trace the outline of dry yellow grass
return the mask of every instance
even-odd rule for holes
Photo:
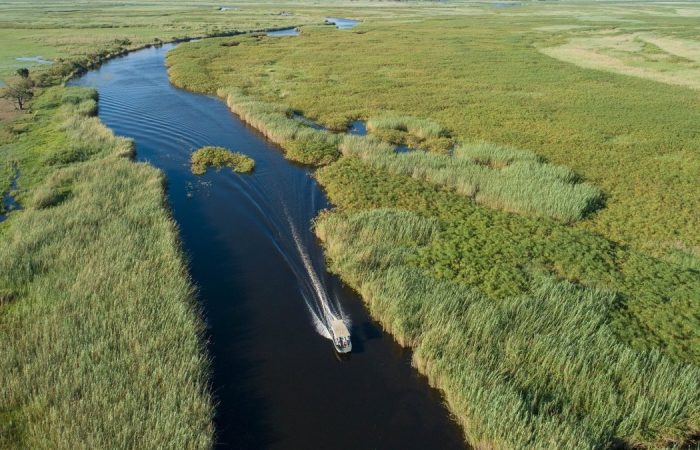
[[[571,63],[583,68],[600,70],[657,81],[662,83],[687,87],[700,91],[700,65],[696,64],[700,59],[700,42],[636,33],[613,35],[599,35],[573,38],[563,45],[539,49],[542,53],[565,62]],[[658,48],[658,52],[651,54],[645,53],[645,47],[648,43]]]
[[[700,42],[652,35],[646,35],[641,37],[644,41],[655,45],[667,53],[691,60],[696,62],[700,62]]]
[[[678,8],[674,11],[678,16],[685,17],[700,17],[700,9],[694,8]]]

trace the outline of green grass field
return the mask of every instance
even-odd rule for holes
[[[693,127],[700,117],[696,91],[641,78],[578,67],[547,56],[537,49],[563,41],[568,32],[542,32],[541,28],[555,24],[583,23],[578,17],[565,17],[570,7],[544,17],[514,12],[476,16],[430,18],[406,24],[397,19],[368,21],[356,29],[342,31],[308,26],[297,39],[240,39],[241,44],[232,48],[210,42],[191,44],[175,51],[169,61],[179,61],[178,70],[171,71],[174,81],[193,89],[214,93],[219,87],[237,87],[262,100],[281,102],[332,128],[341,128],[354,118],[370,118],[388,111],[434,120],[463,141],[482,140],[535,152],[555,164],[568,167],[605,192],[607,206],[581,226],[651,253],[690,262],[700,254],[700,227],[696,227],[700,202],[696,187],[700,164],[694,152],[700,143]],[[694,17],[643,15],[644,22],[583,22],[586,27],[651,27],[692,32]],[[631,7],[625,14],[636,19],[642,13]]]
[[[96,1],[81,0],[74,2],[55,0],[47,2],[21,1],[3,2],[0,6],[0,40],[4,43],[0,49],[0,79],[12,74],[18,67],[43,68],[36,63],[16,61],[17,57],[41,56],[45,59],[70,59],[108,47],[116,40],[128,39],[134,48],[157,40],[166,41],[188,37],[201,37],[222,32],[242,31],[323,22],[323,17],[308,11],[301,11],[293,16],[278,16],[284,9],[284,5],[250,2],[242,5],[238,1],[239,10],[219,11],[221,3],[208,1],[190,2],[179,0],[173,2],[128,0],[124,2]]]
[[[372,312],[403,344],[415,347],[414,363],[443,389],[470,442],[504,448],[607,448],[615,438],[644,447],[663,446],[661,441],[682,442],[698,428],[698,366],[698,317],[696,303],[700,289],[698,273],[628,251],[588,231],[484,209],[464,201],[457,193],[436,190],[424,182],[370,170],[356,158],[344,158],[318,172],[318,178],[340,211],[325,215],[316,225],[335,271],[363,295]],[[670,368],[689,374],[687,384],[672,375],[656,385],[649,374]],[[637,413],[649,418],[648,425],[621,424],[620,419],[630,417],[633,403]],[[653,398],[668,395],[681,403],[661,406]],[[415,231],[412,222],[428,228],[430,233]],[[646,381],[637,387],[631,380],[642,377]],[[655,395],[647,382],[661,389]],[[603,371],[608,366],[619,372]]]

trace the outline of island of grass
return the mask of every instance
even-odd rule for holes
[[[213,167],[220,168],[226,166],[231,168],[234,172],[243,173],[250,173],[254,169],[255,161],[251,158],[247,156],[222,147],[206,146],[197,150],[192,154],[191,161],[191,170],[193,174],[199,175],[203,175],[209,167]]]

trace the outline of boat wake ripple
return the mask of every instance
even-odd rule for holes
[[[306,177],[301,180],[279,180],[273,172],[264,180],[247,178],[243,189],[270,229],[273,242],[296,278],[312,323],[318,334],[331,340],[331,321],[341,319],[349,329],[351,325],[350,319],[343,311],[336,294],[325,282],[325,259],[313,233],[305,224],[309,224],[318,211],[317,199],[313,197],[316,190],[311,179]],[[295,205],[309,205],[309,210],[291,209],[287,206],[290,202]],[[301,197],[306,197],[307,201],[294,201]]]

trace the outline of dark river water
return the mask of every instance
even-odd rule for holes
[[[329,204],[308,169],[284,160],[281,150],[236,118],[219,99],[175,89],[168,80],[163,58],[171,46],[142,50],[112,61],[71,83],[99,90],[99,116],[115,133],[135,139],[138,160],[153,164],[167,174],[169,203],[178,226],[208,327],[209,350],[213,360],[212,384],[217,403],[217,441],[221,448],[256,449],[464,449],[462,433],[449,416],[440,396],[410,365],[410,353],[396,344],[368,314],[360,298],[325,270],[322,252],[310,229],[312,219]],[[253,175],[238,175],[229,170],[211,171],[200,177],[190,174],[188,162],[192,151],[203,145],[223,146],[249,155],[257,161]],[[353,353],[343,360],[335,354],[331,341],[322,336],[329,314],[346,320],[351,326]]]

